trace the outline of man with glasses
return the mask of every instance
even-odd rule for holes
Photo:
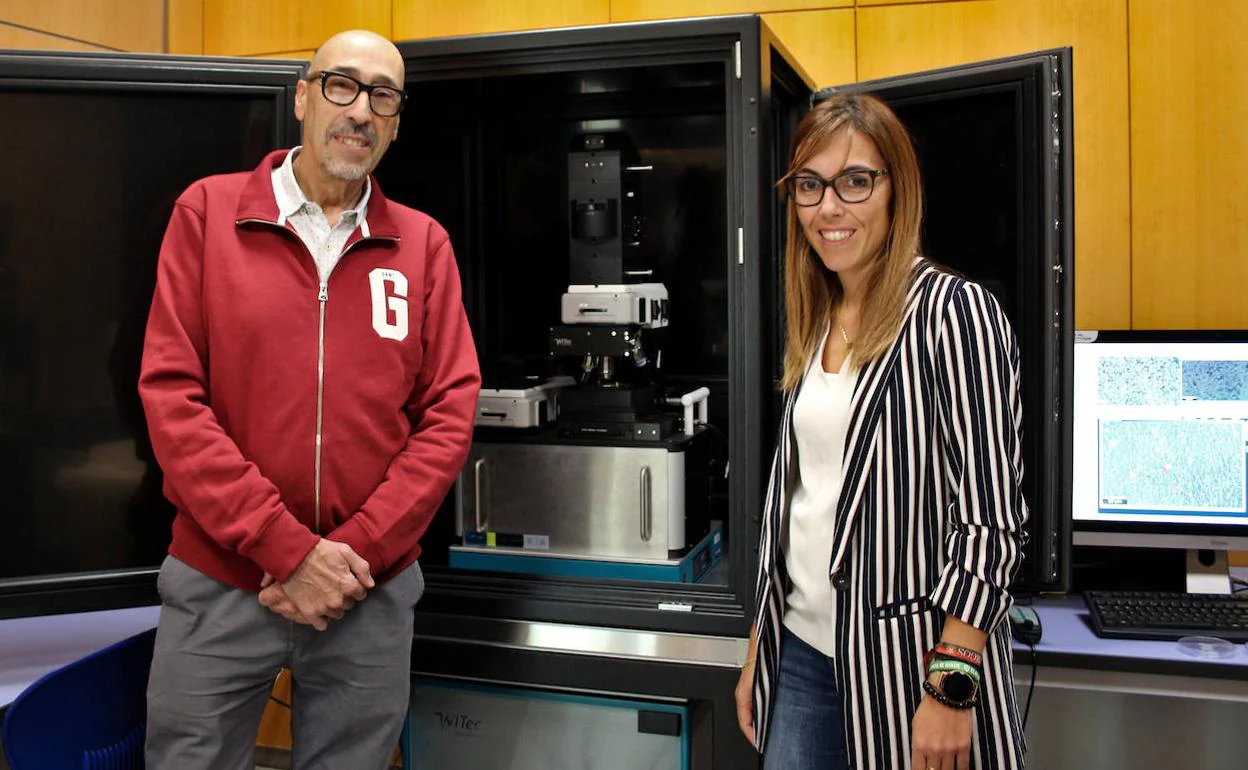
[[[395,138],[405,100],[403,57],[388,40],[368,31],[337,34],[318,49],[296,91],[295,115],[302,123],[302,146],[270,154],[255,171],[200,179],[179,197],[162,246],[139,386],[167,494],[178,508],[170,551],[158,578],[162,607],[148,691],[147,768],[251,770],[257,729],[279,669],[291,668],[294,768],[383,768],[394,753],[407,709],[414,605],[423,592],[418,543],[467,456],[480,377],[447,232],[426,215],[387,200],[370,174]]]

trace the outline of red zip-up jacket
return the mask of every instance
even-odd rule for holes
[[[162,245],[139,383],[154,451],[165,475],[165,493],[177,508],[169,553],[211,577],[245,590],[257,591],[264,571],[284,582],[321,537],[348,544],[369,563],[372,574],[381,581],[411,564],[420,554],[418,542],[467,457],[480,378],[475,349],[463,307],[457,266],[446,230],[425,214],[386,200],[374,179],[365,222],[352,234],[326,285],[320,283],[312,256],[290,226],[280,223],[270,175],[287,151],[271,153],[254,172],[210,177],[194,183],[178,199]]]

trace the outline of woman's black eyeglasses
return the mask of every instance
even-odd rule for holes
[[[403,109],[408,95],[401,89],[384,85],[369,85],[349,75],[334,71],[326,70],[304,76],[307,81],[320,80],[322,94],[331,103],[341,106],[350,106],[363,90],[367,92],[370,110],[380,117],[393,117]]]
[[[785,184],[790,196],[796,205],[806,207],[815,206],[822,203],[826,189],[831,187],[839,199],[846,203],[857,203],[865,201],[871,197],[877,178],[888,174],[887,169],[852,169],[827,179],[809,174],[800,174],[785,179]]]

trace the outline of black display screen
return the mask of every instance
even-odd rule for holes
[[[144,89],[122,84],[58,87],[0,86],[0,145],[5,148],[6,183],[0,187],[0,533],[0,584],[21,578],[158,565],[168,544],[173,511],[162,495],[162,477],[153,457],[136,384],[160,243],[176,197],[198,177],[253,168],[278,140],[278,102],[273,89]]]

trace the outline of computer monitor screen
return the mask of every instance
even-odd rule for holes
[[[1167,332],[1078,332],[1075,339],[1074,364],[1072,512],[1075,544],[1200,549],[1222,552],[1248,547],[1248,332]]]

